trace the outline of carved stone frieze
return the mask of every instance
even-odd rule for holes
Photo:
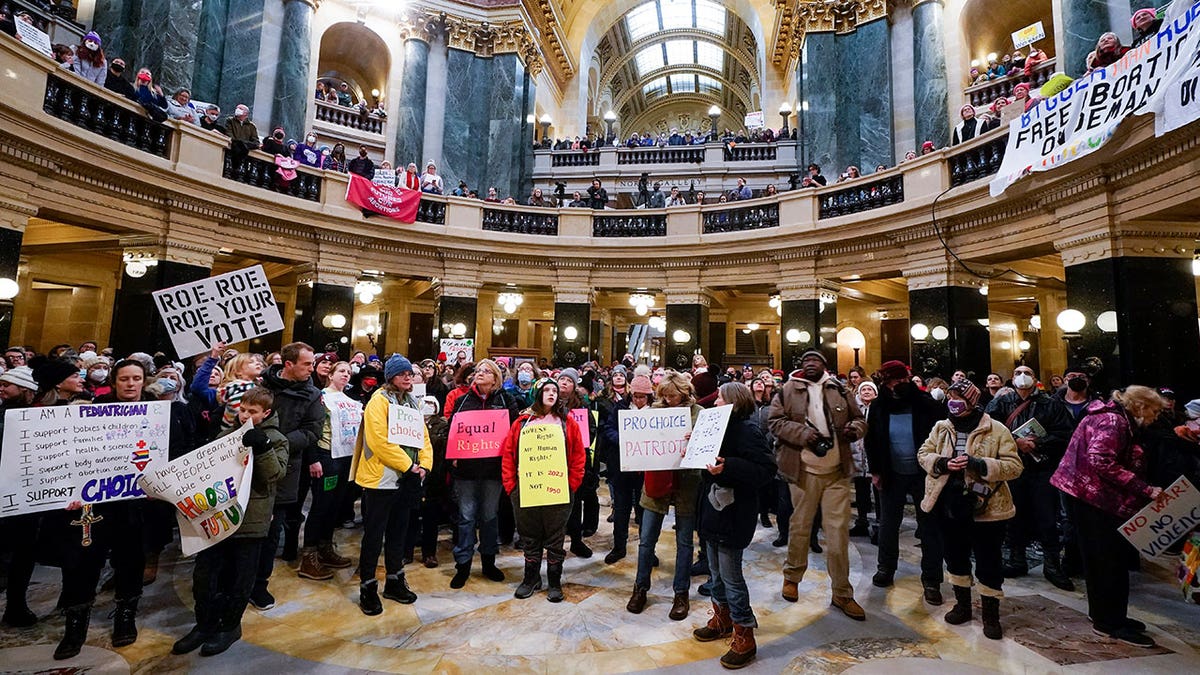
[[[805,34],[811,32],[834,32],[840,34],[852,33],[860,25],[886,17],[895,6],[909,3],[905,0],[802,0],[795,2],[788,0],[775,0],[776,16],[772,62],[776,67],[790,69],[798,61]]]

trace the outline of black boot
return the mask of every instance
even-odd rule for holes
[[[500,582],[504,581],[505,577],[504,573],[495,566],[495,555],[481,554],[481,562],[482,572],[486,579],[496,582]]]
[[[814,527],[810,532],[810,538],[809,540],[811,553],[822,553],[823,549],[820,545],[818,537],[818,530]]]
[[[407,585],[405,575],[402,573],[394,577],[389,574],[386,580],[383,597],[403,604],[412,604],[417,600],[417,596]]]
[[[464,587],[469,576],[471,567],[471,563],[469,560],[468,562],[455,564],[456,572],[450,583],[450,588],[455,589],[460,589]]]
[[[33,613],[25,602],[24,597],[18,598],[10,590],[2,621],[6,625],[15,628],[25,628],[35,625],[39,618]]]
[[[284,541],[281,559],[287,562],[294,562],[298,559],[299,543],[299,533],[300,523],[287,522],[284,526]]]
[[[112,644],[114,648],[124,647],[134,643],[137,639],[138,633],[135,621],[140,595],[133,598],[116,601],[112,634]]]
[[[197,624],[184,636],[175,642],[172,648],[172,653],[178,655],[186,654],[196,650],[211,639],[212,634]]]
[[[535,560],[528,558],[525,559],[524,577],[522,581],[515,590],[514,597],[520,599],[526,599],[532,596],[533,593],[541,588],[541,559],[540,557]]]
[[[360,599],[359,603],[361,611],[368,616],[375,616],[382,613],[383,609],[377,590],[377,582],[374,578],[364,583],[360,583]]]
[[[959,625],[970,621],[972,617],[971,591],[969,587],[954,585],[953,588],[955,599],[955,605],[945,616],[945,621],[953,625]]]
[[[64,635],[56,649],[53,656],[55,660],[63,660],[72,658],[78,655],[87,638],[87,634],[90,620],[91,604],[87,603],[66,608],[66,618]]]
[[[547,564],[547,577],[548,583],[547,600],[554,603],[561,602],[564,598],[561,587],[562,565],[562,561]]]
[[[1043,569],[1043,576],[1056,587],[1067,592],[1075,592],[1075,587],[1072,581],[1063,569],[1060,563],[1058,554],[1047,552],[1044,560]]]
[[[223,626],[221,630],[211,635],[201,648],[200,653],[201,656],[213,656],[222,653],[240,639],[242,635],[240,622],[227,629]]]
[[[987,596],[981,597],[983,630],[985,636],[990,639],[997,640],[1002,639],[1003,633],[999,616],[999,598]]]

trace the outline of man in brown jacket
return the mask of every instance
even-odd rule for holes
[[[854,600],[849,578],[848,546],[852,496],[850,443],[863,437],[867,429],[866,422],[854,399],[827,369],[825,357],[818,350],[809,350],[802,355],[800,369],[793,372],[769,408],[768,425],[777,442],[778,468],[788,481],[794,510],[789,524],[790,534],[782,593],[784,599],[794,603],[798,598],[798,585],[808,567],[808,541],[816,510],[821,508],[826,541],[827,571],[831,580],[833,605],[855,620],[865,620],[865,610]]]

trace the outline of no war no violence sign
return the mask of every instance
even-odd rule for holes
[[[179,357],[184,358],[208,351],[215,342],[236,343],[283,330],[283,324],[269,283],[261,265],[255,266],[153,292],[153,299]]]

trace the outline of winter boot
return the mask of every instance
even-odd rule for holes
[[[504,573],[495,566],[495,555],[481,554],[481,562],[482,572],[486,579],[496,582],[500,582],[504,581],[505,577]]]
[[[541,558],[533,559],[525,558],[524,578],[515,590],[514,597],[520,599],[526,599],[532,596],[533,593],[541,588],[541,577],[540,573],[541,563]]]
[[[86,641],[90,619],[90,615],[92,607],[90,603],[67,607],[65,612],[66,616],[65,628],[63,637],[53,654],[54,660],[65,660],[77,656]]]
[[[128,599],[116,601],[112,634],[112,644],[114,648],[124,647],[134,643],[137,639],[138,633],[135,621],[138,605],[141,595]]]
[[[561,581],[563,564],[560,560],[559,562],[548,562],[547,567],[547,577],[548,583],[547,600],[554,603],[561,602],[564,598],[561,586]]]
[[[733,638],[729,650],[720,660],[721,665],[728,669],[739,669],[751,663],[756,657],[756,646],[753,627],[745,627],[733,624]]]
[[[364,583],[360,583],[360,598],[359,603],[361,611],[368,616],[375,616],[381,614],[383,609],[377,590],[377,582],[374,578]]]
[[[712,614],[707,624],[693,631],[693,635],[696,640],[702,642],[707,642],[729,637],[733,631],[733,624],[728,605],[721,605],[714,601]]]
[[[340,555],[332,542],[323,542],[318,547],[318,561],[327,568],[332,569],[343,569],[351,567],[354,563],[351,559]]]
[[[990,639],[997,640],[1002,639],[1003,633],[999,616],[999,598],[988,596],[981,597],[983,630],[985,636]]]
[[[211,635],[201,648],[200,653],[201,656],[214,656],[224,652],[241,638],[242,634],[240,622],[227,630],[221,630]]]
[[[471,561],[464,563],[456,563],[455,567],[456,571],[450,583],[450,588],[455,589],[460,589],[464,587],[470,574],[471,566]]]
[[[405,575],[402,573],[395,576],[389,574],[385,582],[383,597],[404,604],[412,604],[417,600],[417,596],[407,585]]]
[[[6,606],[3,616],[2,621],[5,625],[15,628],[26,628],[35,625],[39,619],[28,606],[23,596],[19,598],[12,593],[9,593]]]
[[[297,571],[298,577],[314,580],[328,580],[333,578],[333,572],[322,563],[319,557],[319,553],[317,547],[304,547],[300,553],[300,565]]]
[[[1047,553],[1044,559],[1043,570],[1043,576],[1056,587],[1067,592],[1075,592],[1075,586],[1071,579],[1064,571],[1059,558],[1058,554]]]
[[[952,585],[955,599],[955,605],[944,617],[946,622],[953,625],[960,625],[972,620],[971,587]]]

